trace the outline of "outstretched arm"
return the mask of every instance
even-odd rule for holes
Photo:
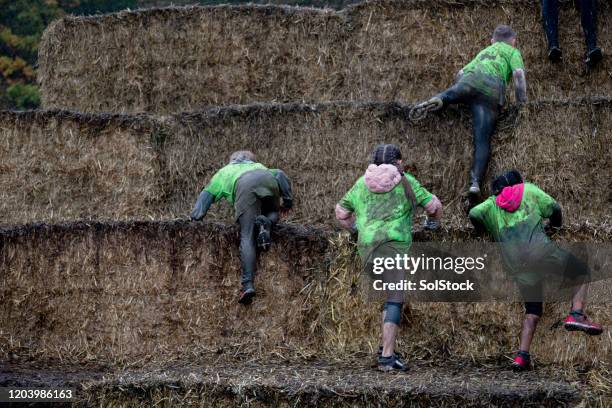
[[[198,221],[204,218],[210,207],[215,200],[215,197],[210,193],[204,190],[200,194],[192,211],[191,215],[191,219]]]
[[[527,86],[525,74],[524,69],[520,68],[513,71],[513,83],[514,83],[516,99],[518,103],[527,103]]]
[[[439,221],[441,220],[443,207],[440,201],[437,196],[433,195],[431,200],[424,205],[423,207],[429,218]]]
[[[275,170],[274,174],[279,186],[283,202],[282,206],[286,209],[291,209],[293,205],[293,198],[291,186],[288,178],[285,173],[281,170]]]

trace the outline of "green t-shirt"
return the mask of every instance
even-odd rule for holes
[[[235,193],[234,195],[236,181],[245,173],[254,170],[269,170],[262,163],[248,162],[242,163],[229,164],[220,169],[212,178],[203,190],[211,194],[215,197],[215,202],[219,201],[222,197],[231,203],[229,204],[234,204],[235,198]]]
[[[520,241],[518,242],[550,241],[544,232],[542,220],[551,216],[556,203],[554,199],[532,183],[524,183],[523,197],[519,208],[513,212],[509,212],[496,205],[496,196],[490,197],[482,203],[470,210],[470,217],[476,218],[483,223],[487,230],[497,242]]]
[[[557,201],[533,184],[525,183],[522,202],[518,209],[513,212],[506,211],[496,205],[494,195],[470,211],[470,216],[480,220],[496,241],[502,243],[500,249],[506,270],[520,284],[527,287],[534,285],[546,278],[549,272],[558,273],[564,270],[567,259],[567,253],[550,240],[545,233],[542,220],[551,216]]]
[[[356,227],[358,231],[358,244],[360,255],[366,253],[367,249],[385,242],[393,241],[410,245],[412,241],[412,218],[414,209],[405,194],[403,184],[399,183],[391,191],[384,193],[375,193],[370,191],[365,183],[363,175],[339,202],[340,206],[354,213],[356,217]],[[405,174],[411,186],[416,199],[415,205],[423,206],[432,199],[432,194],[425,189],[411,174]]]
[[[502,80],[507,85],[511,78],[513,71],[520,69],[524,69],[524,65],[522,56],[519,50],[510,45],[505,42],[499,41],[482,50],[472,61],[463,68],[464,74],[471,73],[482,73],[496,77]]]

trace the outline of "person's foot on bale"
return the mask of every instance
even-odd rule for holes
[[[270,231],[271,227],[271,222],[266,216],[260,215],[254,220],[259,229],[257,239],[257,247],[263,251],[268,251],[271,245],[271,235]]]
[[[383,350],[383,346],[381,344],[378,349],[377,354],[378,358],[382,357]],[[395,356],[400,359],[403,358],[402,354],[397,352],[394,352],[394,356]]]
[[[513,370],[518,371],[522,371],[529,370],[531,367],[531,361],[530,354],[527,352],[523,351],[519,351],[513,361],[512,366]]]
[[[598,335],[602,334],[603,330],[602,326],[599,324],[591,322],[581,311],[573,311],[563,320],[564,328],[568,331],[582,331],[589,335]]]
[[[480,197],[481,192],[479,182],[474,180],[470,183],[470,186],[468,190],[468,194],[473,197],[477,197],[476,198]]]
[[[601,49],[602,48],[597,47],[589,51],[586,55],[585,64],[591,69],[595,67],[598,63],[602,61],[603,57],[603,53]]]
[[[246,306],[247,305],[251,304],[256,293],[252,283],[248,282],[248,283],[243,284],[243,287],[240,293],[239,303]]]
[[[411,109],[409,113],[409,119],[413,121],[418,121],[424,119],[427,115],[430,112],[438,110],[443,107],[443,102],[441,98],[437,97],[433,97],[427,101],[418,104]]]
[[[395,371],[404,372],[408,370],[407,365],[403,363],[397,355],[395,354],[391,356],[385,357],[381,355],[378,359],[378,370],[385,372]]]
[[[436,219],[428,217],[424,222],[423,225],[423,229],[427,231],[435,231],[439,229],[440,225],[440,221]]]
[[[548,58],[552,63],[556,63],[561,61],[562,59],[562,50],[557,46],[553,46],[549,48],[548,53]]]

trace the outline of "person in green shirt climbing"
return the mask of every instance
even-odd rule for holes
[[[371,163],[364,174],[345,195],[336,206],[335,211],[337,219],[344,228],[358,231],[358,251],[368,274],[372,274],[372,264],[376,258],[389,258],[408,253],[412,242],[412,217],[417,206],[423,207],[429,216],[427,228],[437,228],[442,214],[442,206],[438,198],[429,192],[411,175],[403,170],[401,150],[396,146],[389,144],[377,145],[372,155]],[[402,291],[387,290],[383,314],[382,339],[383,344],[379,354],[378,367],[381,371],[399,370],[406,371],[406,366],[395,352],[395,341],[399,326],[404,298]],[[401,282],[403,271],[394,269],[383,271],[382,280],[386,283]]]
[[[510,26],[500,25],[494,30],[490,45],[479,53],[473,60],[459,71],[456,77],[456,83],[445,91],[424,102],[418,104],[411,109],[409,116],[413,121],[417,121],[425,117],[428,112],[438,110],[450,104],[463,104],[469,106],[472,114],[473,124],[473,161],[470,174],[470,181],[468,194],[472,205],[480,199],[480,185],[483,180],[488,164],[491,148],[491,139],[501,107],[504,106],[505,90],[508,83],[513,80],[517,102],[521,104],[527,102],[527,89],[524,64],[521,53],[517,48],[517,36]]]
[[[573,294],[570,313],[564,320],[564,328],[570,331],[579,330],[591,335],[600,335],[603,330],[601,325],[591,322],[583,312],[590,274],[589,267],[574,255],[552,242],[546,233],[543,220],[549,219],[549,228],[558,229],[562,226],[562,213],[560,205],[550,196],[533,184],[524,182],[520,173],[514,169],[498,177],[493,181],[491,190],[493,195],[483,202],[470,210],[469,217],[476,230],[480,232],[487,231],[496,242],[500,242],[502,255],[506,269],[516,283],[525,302],[525,316],[521,333],[519,351],[513,362],[513,367],[517,370],[527,369],[531,366],[529,350],[537,324],[543,312],[543,297],[544,284],[560,281],[572,288]]]
[[[284,213],[288,212],[293,206],[293,198],[289,180],[283,171],[276,169],[269,169],[262,164],[257,162],[254,154],[249,151],[236,151],[230,157],[230,162],[216,173],[200,194],[191,214],[191,220],[202,220],[212,204],[224,198],[234,206],[236,219],[240,227],[240,255],[242,271],[241,285],[242,289],[240,294],[239,303],[246,305],[251,303],[256,292],[253,283],[254,276],[256,271],[256,261],[257,249],[267,251],[271,244],[271,227],[278,222],[279,212]]]

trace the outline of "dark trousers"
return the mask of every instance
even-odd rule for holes
[[[597,47],[597,0],[575,0],[576,5],[581,14],[581,23],[585,38],[587,50],[590,51]],[[559,47],[558,30],[559,11],[558,10],[558,0],[541,0],[544,27],[548,42],[549,47]]]
[[[258,229],[255,222],[257,217],[261,215],[265,216],[272,224],[277,224],[279,217],[279,200],[278,196],[269,196],[262,198],[257,198],[254,203],[244,210],[244,212],[239,216],[238,221],[240,228],[240,246],[239,248],[242,272],[241,282],[243,285],[252,283],[256,272],[257,248],[256,244]]]
[[[484,178],[490,157],[491,145],[491,138],[494,132],[500,109],[500,103],[503,99],[503,88],[499,89],[492,89],[491,94],[486,95],[469,84],[469,81],[464,81],[460,81],[445,91],[438,95],[442,100],[445,106],[451,104],[463,104],[469,106],[472,114],[473,152],[473,161],[471,169],[471,181],[477,181],[479,184]]]

